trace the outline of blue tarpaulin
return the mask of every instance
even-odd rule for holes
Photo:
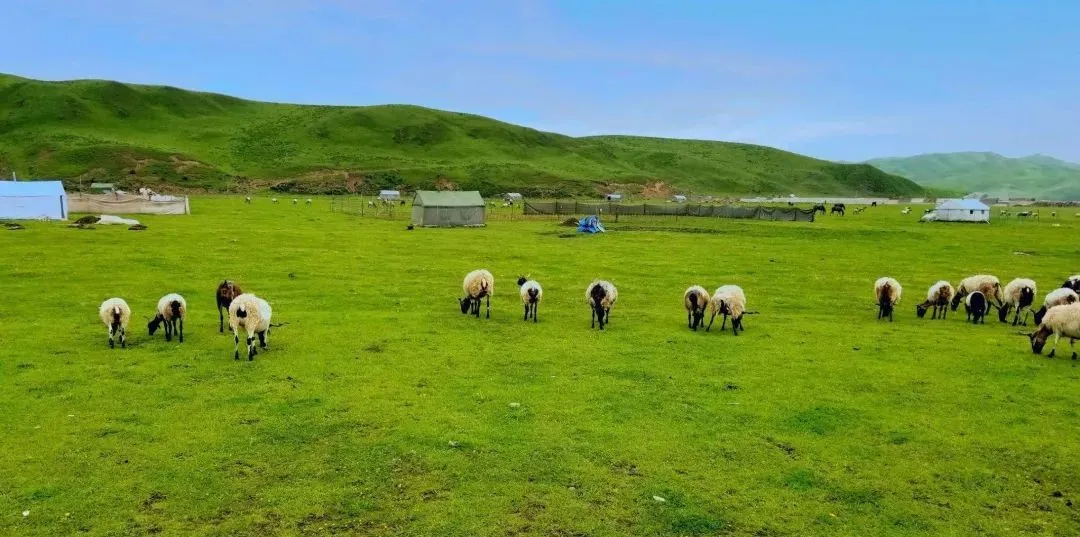
[[[578,232],[597,233],[606,231],[596,215],[591,215],[580,220],[578,227]]]

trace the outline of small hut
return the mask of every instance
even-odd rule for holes
[[[483,199],[478,191],[417,191],[413,200],[412,217],[412,224],[417,226],[438,227],[481,226],[485,225],[485,207]]]
[[[612,202],[616,202],[621,201],[623,196],[622,193],[611,193],[606,196],[606,201]]]
[[[381,190],[377,198],[384,201],[396,201],[400,199],[401,195],[399,191],[395,190]]]
[[[976,199],[948,199],[940,202],[931,213],[931,218],[923,218],[927,221],[964,222],[989,223],[991,210],[989,206]]]
[[[671,201],[675,202],[676,203],[684,203],[687,201],[687,197],[684,195],[682,195],[677,194],[672,196]]]

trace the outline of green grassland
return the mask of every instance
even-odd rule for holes
[[[718,142],[615,136],[574,138],[504,123],[480,116],[401,105],[355,107],[291,105],[248,101],[226,96],[157,86],[144,86],[105,81],[42,82],[0,74],[0,175],[64,179],[70,187],[87,186],[94,180],[115,181],[128,188],[148,185],[160,190],[248,191],[268,188],[305,193],[334,193],[392,187],[433,188],[437,185],[479,190],[486,195],[509,191],[541,196],[593,195],[607,190],[639,191],[644,184],[662,182],[678,191],[714,194],[830,194],[924,195],[924,189],[907,179],[885,173],[867,164],[838,164],[761,146]]]
[[[324,198],[309,206],[245,204],[238,197],[198,197],[191,216],[140,216],[149,230],[72,229],[56,223],[29,223],[23,231],[0,231],[0,282],[0,535],[86,535],[769,535],[1074,535],[1080,532],[1080,372],[1075,361],[1032,355],[1026,339],[995,319],[977,327],[963,322],[962,310],[945,321],[918,320],[913,311],[931,283],[982,272],[1037,279],[1041,296],[1078,270],[1077,223],[921,224],[892,206],[806,223],[641,217],[608,222],[609,233],[584,237],[549,220],[493,220],[485,229],[405,229],[404,221],[331,213]],[[213,289],[226,276],[271,301],[279,327],[253,362],[233,360],[232,337],[218,333]],[[743,286],[753,311],[740,335],[688,331],[680,296],[691,283],[713,288],[727,282]],[[184,344],[147,336],[144,324],[159,296],[176,291],[186,296],[190,309]],[[460,315],[456,302],[464,273],[483,266],[497,277],[491,320]],[[135,312],[128,348],[109,350],[97,306],[111,295],[126,297]],[[583,289],[595,277],[611,279],[621,291],[607,330],[590,330]],[[871,285],[881,275],[895,276],[906,288],[894,323],[876,321]],[[524,322],[513,279],[528,272],[545,286],[538,324]]]

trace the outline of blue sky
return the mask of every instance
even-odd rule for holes
[[[924,0],[564,1],[522,0],[429,1],[397,0],[230,1],[226,0],[11,0],[0,3],[0,71],[41,79],[97,78],[178,86],[262,100],[324,104],[406,103],[474,113],[572,135],[619,133],[753,142],[836,160],[964,150],[995,151],[1010,156],[1041,153],[1080,163],[1080,1]]]

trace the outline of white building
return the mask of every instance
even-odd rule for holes
[[[7,219],[66,219],[68,212],[68,198],[61,181],[0,181],[0,218]]]
[[[991,208],[977,199],[949,199],[939,202],[934,211],[926,215],[921,220],[926,221],[967,222],[990,223]]]

